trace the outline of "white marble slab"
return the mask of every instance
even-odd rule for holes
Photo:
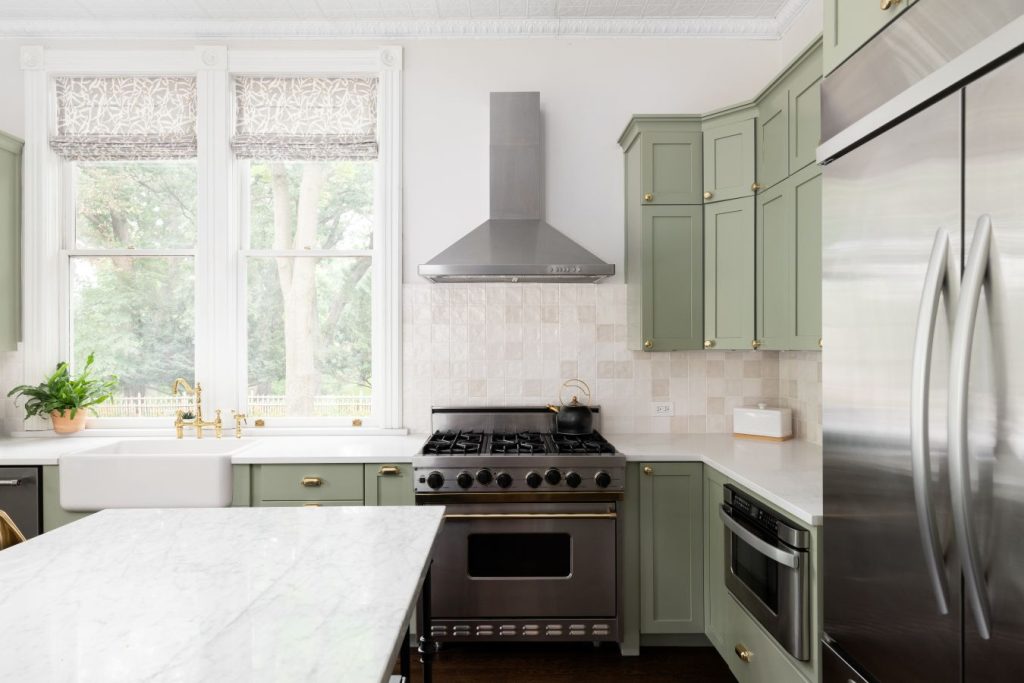
[[[103,511],[0,553],[0,681],[66,681],[108,683],[124,681],[323,681],[362,683],[387,680],[404,635],[442,520],[443,506],[393,507],[253,508]]]
[[[798,520],[810,525],[821,525],[823,520],[822,446],[803,441],[793,440],[778,443],[741,439],[725,434],[605,434],[607,438],[631,461],[700,461],[732,479]]]

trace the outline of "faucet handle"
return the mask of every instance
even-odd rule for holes
[[[242,424],[247,424],[247,415],[243,413],[238,413],[236,410],[232,410],[232,414],[235,424],[235,438],[241,439],[242,433]]]

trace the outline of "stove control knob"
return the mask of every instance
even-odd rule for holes
[[[510,487],[513,483],[513,476],[505,472],[502,472],[497,475],[496,480],[497,485],[502,488],[506,488]]]
[[[595,475],[595,482],[598,487],[602,488],[606,488],[610,485],[612,480],[610,475],[607,472],[601,471]]]
[[[582,482],[582,477],[578,473],[574,472],[570,472],[566,474],[565,479],[567,485],[572,488],[578,488]]]
[[[532,488],[536,488],[540,486],[543,480],[543,479],[539,473],[530,471],[526,476],[526,483]]]
[[[476,474],[476,481],[483,485],[489,485],[494,479],[492,472],[488,469],[480,469]]]
[[[433,471],[427,476],[426,481],[427,485],[432,489],[440,489],[443,485],[445,480],[443,474],[438,471]]]
[[[556,485],[562,480],[562,476],[559,470],[552,468],[545,472],[544,478],[547,483],[551,485]]]
[[[456,479],[457,483],[460,487],[464,489],[468,489],[473,484],[474,478],[469,472],[463,471],[458,474]]]

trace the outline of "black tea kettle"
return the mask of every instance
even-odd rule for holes
[[[547,405],[549,409],[556,413],[556,433],[578,436],[591,434],[593,430],[593,414],[589,406],[591,395],[591,391],[586,383],[578,379],[572,379],[565,382],[560,389],[559,399],[562,406]],[[576,393],[572,393],[571,397],[567,403],[563,396],[567,389],[582,389],[586,403],[581,403]]]

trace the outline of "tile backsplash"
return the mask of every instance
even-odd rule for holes
[[[761,401],[793,407],[798,436],[820,442],[820,389],[811,386],[820,375],[819,353],[708,351],[657,353],[634,352],[626,349],[626,287],[621,284],[460,284],[448,285],[408,284],[404,286],[404,411],[406,425],[415,432],[428,431],[431,406],[470,405],[534,405],[557,401],[561,383],[576,376],[591,385],[594,404],[601,404],[605,432],[732,432],[732,408]],[[653,416],[654,402],[672,402],[674,416]]]

